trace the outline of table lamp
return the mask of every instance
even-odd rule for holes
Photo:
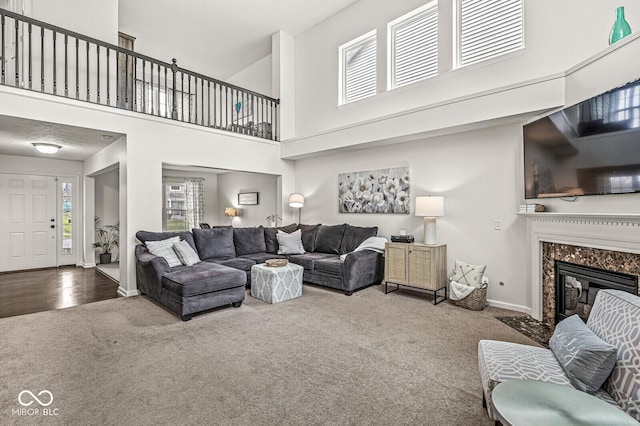
[[[415,216],[419,216],[424,218],[424,244],[429,244],[431,245],[436,244],[436,217],[444,216],[444,198],[441,196],[424,196],[420,197],[416,197],[416,201]]]
[[[225,210],[224,214],[227,218],[228,216],[230,221],[230,227],[232,224],[233,217],[234,217],[238,216],[238,212],[236,208],[230,207],[226,207]]]

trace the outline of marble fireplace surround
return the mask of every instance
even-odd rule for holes
[[[575,213],[527,213],[527,228],[529,239],[531,290],[531,317],[553,325],[555,310],[555,300],[553,260],[557,259],[598,268],[640,275],[640,214]],[[543,251],[543,243],[553,243],[544,245],[547,249]]]

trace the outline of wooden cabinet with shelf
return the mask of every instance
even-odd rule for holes
[[[435,304],[447,299],[446,288],[447,279],[446,270],[446,245],[428,245],[413,243],[387,243],[385,249],[385,294],[399,289],[401,285],[433,292]],[[388,284],[397,284],[395,290],[388,290]],[[438,292],[443,292],[444,296],[438,298]]]

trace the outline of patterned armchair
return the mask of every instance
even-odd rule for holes
[[[613,290],[600,290],[597,295],[587,325],[600,339],[617,347],[617,360],[612,372],[601,388],[594,395],[620,408],[640,422],[640,297],[625,292]],[[522,379],[546,381],[572,387],[571,382],[551,350],[537,347],[506,342],[487,340],[480,340],[478,348],[478,364],[483,386],[483,400],[491,419],[497,420],[492,403],[491,394],[496,385],[507,380]]]

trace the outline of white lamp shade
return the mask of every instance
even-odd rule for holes
[[[304,200],[305,202],[304,195],[303,195],[299,193],[291,193],[289,199],[289,206],[295,208],[302,208],[304,205]]]
[[[445,212],[444,205],[444,197],[440,196],[424,196],[420,197],[416,197],[415,216],[426,217],[437,217],[444,216]]]

